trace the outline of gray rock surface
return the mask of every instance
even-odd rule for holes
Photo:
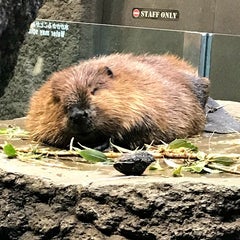
[[[13,74],[13,70],[16,63],[19,49],[24,39],[25,34],[28,29],[31,22],[33,22],[36,17],[37,12],[41,5],[44,0],[28,0],[24,1],[8,0],[2,0],[0,3],[0,96],[4,95],[4,90]]]
[[[41,19],[49,19],[63,21],[88,22],[94,22],[101,23],[102,19],[104,0],[69,0],[61,1],[45,0],[43,5],[38,14],[38,18]]]
[[[131,239],[145,240],[164,239],[175,239],[210,240],[227,239],[236,240],[240,238],[240,225],[239,221],[240,195],[239,186],[231,187],[212,184],[183,182],[174,184],[166,181],[150,183],[131,183],[106,185],[96,184],[83,186],[79,185],[58,185],[27,176],[0,171],[0,239],[77,239],[112,239],[116,240]]]

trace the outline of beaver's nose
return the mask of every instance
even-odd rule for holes
[[[73,107],[70,112],[69,115],[69,119],[74,123],[78,123],[85,122],[87,120],[88,116],[88,112],[86,110],[82,110],[76,107]]]

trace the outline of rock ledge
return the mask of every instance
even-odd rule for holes
[[[8,172],[0,170],[0,185],[1,191],[0,204],[1,210],[0,219],[0,239],[29,239],[33,240],[42,239],[125,239],[142,239],[146,240],[163,239],[192,239],[197,240],[212,239],[239,239],[240,233],[240,223],[239,219],[240,207],[240,189],[229,184],[225,186],[221,184],[208,184],[195,181],[191,182],[187,180],[177,183],[176,178],[162,179],[156,178],[149,181],[148,177],[123,178],[119,181],[101,184],[101,182],[83,185],[79,184],[67,185],[57,184],[49,180],[40,180],[39,178],[21,174]]]

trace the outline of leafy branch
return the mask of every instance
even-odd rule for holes
[[[173,169],[172,174],[175,176],[182,176],[185,171],[196,173],[217,173],[222,172],[240,175],[240,154],[232,154],[228,155],[224,154],[207,154],[199,150],[197,146],[196,146],[186,139],[177,139],[168,144],[156,145],[145,145],[145,150],[139,150],[137,149],[133,151],[114,145],[110,140],[110,150],[106,152],[102,152],[80,145],[81,148],[72,147],[72,141],[70,144],[70,150],[61,150],[57,149],[40,147],[37,145],[29,145],[23,148],[17,148],[7,142],[0,146],[4,154],[9,158],[17,158],[24,161],[36,160],[40,160],[44,158],[51,158],[65,160],[72,160],[72,157],[75,157],[75,161],[87,163],[108,162],[112,163],[120,158],[125,154],[141,151],[145,151],[151,154],[157,162],[152,163],[148,170],[155,171],[161,171],[165,169],[160,163],[160,159],[169,167]],[[14,127],[15,128],[0,129],[0,134],[8,136],[8,138],[19,138],[28,139],[28,133],[18,127]]]

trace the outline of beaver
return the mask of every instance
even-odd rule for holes
[[[152,55],[148,54],[140,55],[118,53],[105,56],[95,57],[54,73],[50,77],[33,95],[30,101],[30,105],[26,120],[26,126],[34,140],[62,148],[67,148],[74,137],[74,142],[87,146],[97,148],[105,146],[109,139],[115,144],[132,149],[151,143],[157,144],[171,141],[177,138],[183,138],[200,133],[204,129],[205,117],[204,107],[208,98],[209,80],[198,76],[196,69],[187,62],[173,55]]]

